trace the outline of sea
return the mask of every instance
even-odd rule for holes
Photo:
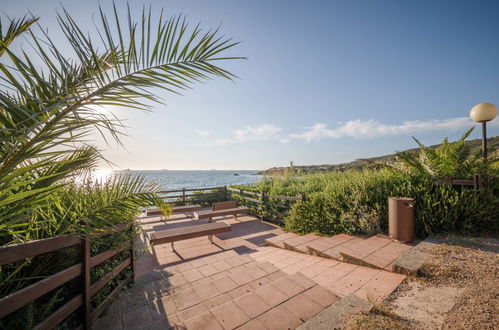
[[[139,170],[110,171],[106,170],[97,170],[93,175],[99,179],[105,179],[115,175],[129,174],[132,175],[139,175],[145,178],[145,180],[159,184],[161,190],[176,190],[184,188],[188,189],[195,188],[205,188],[234,185],[246,185],[255,183],[261,180],[262,176],[255,174],[259,171],[253,170]]]

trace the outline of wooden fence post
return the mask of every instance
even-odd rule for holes
[[[186,199],[185,190],[185,186],[182,191],[182,201],[185,206],[186,203]]]
[[[90,291],[91,279],[90,255],[91,249],[91,242],[89,237],[85,234],[84,240],[81,247],[82,249],[81,253],[82,255],[82,303],[83,329],[88,330],[91,328],[90,320],[91,316],[91,295]]]
[[[225,185],[224,188],[224,200],[227,201],[228,199],[228,192],[227,185]]]
[[[301,193],[301,198],[302,202],[305,202],[306,200],[306,196],[304,192],[302,195]]]
[[[130,254],[130,264],[132,273],[131,276],[131,280],[132,284],[134,282],[135,274],[135,264],[134,249],[135,239],[134,230],[134,226],[132,222],[130,229],[131,240],[131,244],[129,252]]]
[[[476,174],[478,173],[474,174],[474,188],[476,189],[480,189],[481,183],[481,179],[480,174]]]
[[[261,212],[260,217],[262,221],[264,220],[263,211],[264,213],[265,201],[265,196],[264,191],[262,191],[261,196],[260,212],[260,214]]]

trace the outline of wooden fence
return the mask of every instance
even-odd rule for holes
[[[263,219],[268,214],[273,213],[268,220],[276,220],[280,221],[286,216],[286,212],[290,207],[284,203],[279,204],[275,201],[289,202],[306,201],[305,194],[297,197],[274,195],[269,195],[262,192],[255,192],[232,188],[225,186],[217,186],[219,187],[182,189],[161,191],[157,193],[161,198],[172,204],[176,205],[180,204],[185,205],[189,203],[205,203],[207,206],[213,202],[227,200],[232,197],[240,200],[244,204],[249,204],[251,212]],[[253,207],[253,204],[258,204],[258,207]],[[270,211],[275,209],[280,210],[275,212]],[[200,192],[203,194],[195,194]]]
[[[231,192],[233,197],[239,198],[242,202],[246,201],[258,205],[255,207],[248,205],[253,214],[258,215],[263,221],[264,219],[273,221],[282,222],[287,215],[290,207],[289,203],[284,202],[291,202],[306,201],[306,196],[303,194],[298,197],[275,195],[269,195],[261,192],[246,191],[242,189],[228,188],[226,189]]]
[[[471,186],[475,188],[475,189],[479,189],[482,187],[486,186],[487,182],[485,178],[484,178],[479,174],[475,174],[473,180],[454,179],[447,177],[436,182],[438,185],[442,185],[446,184],[450,185],[467,186]]]
[[[177,204],[196,203],[204,202],[212,200],[215,201],[222,196],[222,199],[227,199],[228,195],[227,190],[228,190],[227,186],[217,186],[219,187],[199,188],[184,189],[171,190],[159,191],[157,194],[163,199],[173,204]],[[202,194],[195,194],[198,192],[202,192]]]
[[[75,278],[80,277],[80,293],[68,301],[35,327],[33,329],[51,329],[64,320],[81,306],[80,321],[79,329],[89,329],[106,308],[129,282],[133,280],[134,267],[133,242],[130,242],[130,247],[114,250],[107,250],[95,256],[91,256],[91,237],[102,237],[128,230],[133,231],[132,227],[124,225],[118,225],[101,232],[91,233],[88,237],[74,236],[63,236],[38,240],[0,247],[0,266],[28,258],[32,258],[42,254],[73,246],[79,246],[80,252],[80,260],[75,260],[76,264],[57,273],[32,284],[16,292],[10,294],[0,299],[0,320],[38,298],[57,288]],[[118,266],[94,283],[91,283],[91,269],[128,248],[129,256]],[[119,283],[117,287],[92,311],[91,304],[91,298],[114,278],[129,267],[133,273]]]

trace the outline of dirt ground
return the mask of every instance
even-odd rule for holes
[[[377,303],[371,312],[358,314],[349,319],[344,328],[349,329],[497,329],[499,322],[499,240],[490,238],[465,238],[454,236],[443,237],[443,244],[436,249],[428,262],[423,268],[420,276],[409,278],[383,303]]]

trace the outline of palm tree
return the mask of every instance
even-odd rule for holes
[[[236,77],[219,64],[226,61],[243,58],[225,55],[238,43],[221,35],[218,29],[202,32],[199,24],[191,28],[183,16],[165,17],[163,11],[155,18],[151,9],[143,9],[139,21],[134,21],[129,7],[123,24],[115,4],[111,19],[100,8],[96,27],[97,41],[90,37],[64,8],[56,17],[67,43],[56,43],[40,25],[37,16],[9,20],[8,25],[0,21],[0,233],[8,229],[18,237],[28,224],[33,225],[33,211],[47,204],[49,197],[69,184],[75,176],[84,173],[95,166],[103,157],[99,150],[86,140],[94,130],[119,142],[123,126],[119,119],[99,109],[103,107],[114,106],[133,109],[150,110],[150,101],[163,102],[151,89],[158,89],[177,94],[197,82],[214,77],[232,79]],[[140,195],[145,185],[135,182],[133,190],[123,186],[120,194],[114,194],[117,199],[142,196],[134,201],[138,204],[162,203],[149,189]],[[22,35],[31,49],[21,47],[15,43]],[[13,241],[2,240],[2,244]],[[126,184],[123,180],[116,185]]]
[[[465,141],[473,131],[472,127],[459,139],[455,143],[450,143],[446,137],[439,146],[435,148],[430,148],[421,143],[418,139],[414,138],[419,147],[418,152],[410,151],[398,152],[396,155],[398,159],[410,168],[416,174],[435,179],[440,179],[446,177],[450,177],[456,179],[469,179],[476,173],[485,173],[487,170],[487,165],[497,162],[497,158],[491,158],[488,164],[484,164],[482,159],[480,150],[474,150],[470,145],[465,143]]]

